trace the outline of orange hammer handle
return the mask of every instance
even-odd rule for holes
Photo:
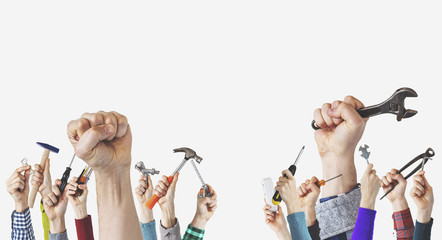
[[[155,193],[146,203],[145,206],[150,209],[154,209],[153,208],[159,200],[160,196],[159,198]],[[169,176],[168,179],[169,185],[173,180],[173,176]]]

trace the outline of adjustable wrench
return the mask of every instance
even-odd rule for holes
[[[366,118],[382,114],[387,113],[395,114],[397,117],[397,121],[401,121],[404,118],[408,118],[414,116],[418,111],[410,109],[406,109],[404,105],[404,101],[406,97],[417,97],[418,95],[413,89],[404,87],[397,90],[395,92],[390,98],[383,102],[379,104],[367,107],[357,110],[362,118]],[[322,129],[317,126],[313,119],[311,126],[315,130]]]

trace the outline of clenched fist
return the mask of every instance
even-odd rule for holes
[[[116,112],[106,112],[100,111],[96,113],[86,113],[76,120],[70,121],[67,127],[67,131],[69,139],[75,150],[75,153],[97,172],[113,169],[118,169],[123,166],[130,167],[131,155],[131,146],[132,138],[130,128],[126,117]]]

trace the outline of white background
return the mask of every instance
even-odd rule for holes
[[[21,158],[27,157],[31,164],[39,163],[42,151],[34,142],[39,141],[50,143],[61,149],[59,155],[51,155],[53,179],[60,178],[73,153],[65,131],[68,121],[80,117],[81,113],[114,110],[128,116],[133,132],[133,164],[141,160],[168,176],[181,161],[183,154],[172,154],[172,148],[189,146],[205,159],[199,167],[206,181],[214,187],[219,196],[219,209],[207,226],[206,239],[273,239],[275,234],[264,224],[261,178],[272,177],[275,183],[281,171],[291,165],[300,149],[304,144],[306,148],[295,176],[300,182],[314,175],[321,177],[321,165],[310,125],[313,111],[324,103],[354,95],[368,105],[376,104],[386,99],[398,88],[406,86],[415,89],[420,97],[406,100],[406,106],[419,111],[418,115],[398,123],[393,115],[383,115],[370,120],[361,142],[369,145],[372,152],[370,159],[380,175],[394,167],[398,168],[431,146],[437,155],[427,168],[427,176],[435,191],[433,236],[438,239],[442,234],[440,201],[442,189],[437,183],[441,168],[440,89],[442,56],[441,1],[332,1],[291,2],[287,1],[224,1],[220,2],[192,1],[69,2],[51,1],[42,2],[2,1],[0,5],[0,80],[2,172],[1,209],[1,231],[4,240],[10,235],[10,214],[14,208],[13,201],[5,189],[4,182],[20,164]],[[190,165],[183,168],[176,195],[177,215],[184,230],[193,217],[199,182]],[[391,204],[385,199],[376,203],[375,239],[392,239],[393,228]],[[93,178],[89,185],[88,209],[93,218],[94,232],[98,239],[95,182]],[[33,208],[32,217],[37,239],[42,239],[41,215],[38,208]],[[76,239],[73,211],[69,205],[66,215],[69,238]],[[78,176],[85,164],[76,158],[71,176]],[[355,160],[360,178],[367,164],[357,155]],[[407,195],[412,212],[416,217],[416,208],[408,194],[412,184],[409,180]],[[139,173],[131,169],[132,185],[134,189]],[[156,219],[161,217],[157,206],[154,211]]]

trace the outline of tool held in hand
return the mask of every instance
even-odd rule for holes
[[[297,162],[299,161],[299,160],[304,150],[305,146],[303,146],[300,151],[293,165],[290,166],[288,170],[291,172],[293,176],[295,175],[297,167],[296,169]],[[279,191],[275,191],[275,192],[272,198],[272,203],[275,205],[279,205],[281,203],[282,199],[280,195]],[[287,177],[285,174],[284,177]]]
[[[67,184],[70,175],[71,169],[72,171],[71,166],[76,155],[74,154],[71,161],[69,165],[69,167],[67,167],[61,179],[61,184],[58,186],[61,194],[63,194],[65,188]]]
[[[212,193],[211,193],[209,188],[205,183],[196,165],[192,158],[191,163],[194,169],[202,184],[202,186],[199,193],[199,198],[210,197],[212,197]],[[200,163],[202,161],[202,157],[201,160],[197,163]]]
[[[409,118],[415,115],[418,111],[410,109],[405,109],[404,101],[406,97],[417,97],[418,95],[413,89],[404,87],[406,88],[401,88],[395,91],[395,92],[390,98],[383,102],[379,104],[367,107],[357,110],[362,118],[367,118],[378,115],[382,114],[387,113],[395,114],[397,117],[397,121],[401,121],[404,118]],[[311,125],[314,130],[318,130],[322,128],[317,126],[314,120],[313,120]]]
[[[189,159],[194,159],[198,162],[201,162],[202,158],[197,155],[195,151],[189,148],[183,147],[185,148],[181,148],[173,149],[174,153],[180,152],[184,152],[185,156],[183,160],[175,170],[172,174],[172,175],[168,177],[168,181],[170,184],[173,180],[173,176],[182,169],[182,168]],[[158,201],[159,197],[155,194],[146,202],[145,206],[149,208],[150,209],[152,209]]]
[[[55,147],[45,143],[37,142],[37,146],[38,145],[44,148],[44,149],[41,160],[40,165],[43,168],[41,169],[45,169],[45,164],[46,160],[49,156],[50,152],[58,153],[59,151],[59,149]],[[28,201],[28,204],[30,208],[33,208],[36,196],[38,191],[38,187],[33,185],[32,186]]]
[[[428,148],[425,152],[419,155],[407,163],[407,164],[397,171],[397,174],[400,174],[406,169],[416,162],[418,162],[421,158],[422,160],[422,164],[421,164],[414,169],[407,175],[403,178],[406,180],[411,176],[413,175],[421,168],[427,163],[427,161],[431,159],[435,154],[434,150],[432,148]],[[386,192],[380,199],[381,200],[392,191],[397,186],[398,182],[396,180],[393,185],[391,189]]]
[[[327,180],[321,180],[315,183],[316,186],[319,187],[323,186],[327,183],[325,182],[328,182],[337,178],[341,177],[343,175],[341,174],[338,175]]]
[[[90,176],[93,172],[93,169],[91,167],[87,166],[82,170],[82,171],[80,175],[77,179],[76,183],[81,184],[85,184],[89,181],[90,177]],[[83,189],[77,188],[76,193],[75,191],[75,196],[77,197],[82,195],[83,191]]]
[[[153,175],[158,174],[161,172],[154,169],[156,168],[148,169],[147,169],[142,161],[140,161],[135,165],[135,169],[136,169],[141,173],[146,176],[146,178],[150,175]],[[146,180],[147,185],[148,183],[148,181]]]
[[[361,153],[361,157],[362,157],[367,161],[367,165],[369,164],[369,160],[368,160],[371,153],[371,152],[368,151],[369,146],[365,144],[363,145],[365,146],[360,146],[359,150]]]

